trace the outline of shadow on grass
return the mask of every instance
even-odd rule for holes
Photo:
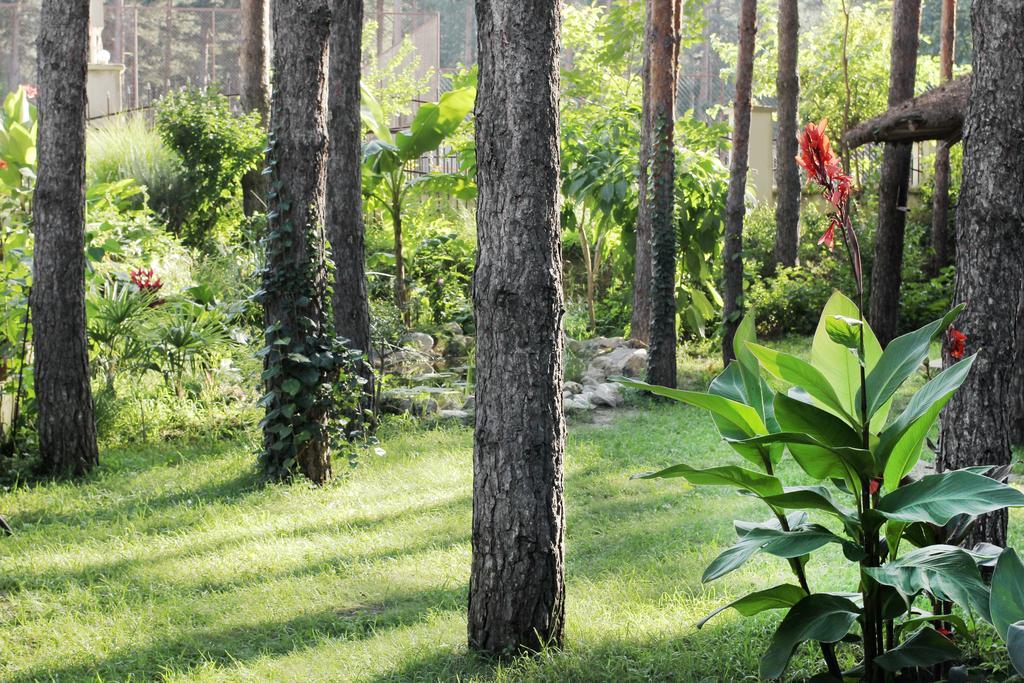
[[[58,667],[38,667],[14,674],[4,683],[27,683],[43,680],[67,681],[104,680],[158,680],[169,671],[179,671],[209,663],[230,667],[266,656],[279,657],[316,645],[326,638],[343,639],[349,641],[369,638],[379,631],[423,622],[440,609],[456,609],[464,603],[466,587],[458,586],[407,593],[378,604],[326,608],[321,611],[303,614],[287,619],[215,629],[199,629],[185,633],[175,632],[161,639],[158,634],[151,645],[122,648],[94,662],[73,663]]]

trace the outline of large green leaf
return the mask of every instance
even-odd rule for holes
[[[768,497],[764,499],[768,504],[778,508],[808,510],[812,509],[826,512],[837,517],[845,522],[851,518],[852,512],[836,503],[828,489],[822,486],[807,486],[805,487],[787,487],[782,494]]]
[[[873,476],[873,459],[870,452],[859,448],[843,447],[832,447],[807,433],[786,431],[754,437],[738,441],[727,440],[732,446],[743,445],[758,446],[784,443],[788,445],[798,463],[813,476],[818,473],[823,472],[819,479],[830,477],[843,477],[853,472],[860,476]]]
[[[942,409],[967,377],[976,356],[971,356],[945,369],[933,378],[912,397],[905,410],[881,433],[876,453],[880,462],[884,464],[884,484],[889,491],[895,490],[902,478],[912,470],[918,459],[927,435],[937,419]]]
[[[361,99],[360,113],[362,124],[372,132],[377,139],[389,144],[394,144],[394,139],[389,127],[387,117],[378,101],[363,83],[360,83]]]
[[[736,531],[739,536],[737,543],[724,551],[710,563],[703,573],[702,581],[707,582],[717,579],[740,567],[751,557],[771,541],[776,540],[779,534],[783,533],[781,524],[777,519],[773,518],[763,523],[751,523],[739,521],[735,522]],[[806,513],[801,512],[788,516],[787,521],[788,526],[792,529],[800,528],[806,520]]]
[[[872,415],[886,403],[903,383],[908,378],[915,372],[928,357],[931,341],[943,333],[964,308],[962,303],[941,319],[933,322],[915,331],[894,339],[886,348],[874,369],[867,375],[868,414]]]
[[[834,292],[824,308],[813,339],[811,353],[811,362],[828,380],[834,389],[845,411],[851,415],[858,415],[860,411],[858,393],[860,389],[860,364],[857,357],[849,349],[833,340],[828,333],[828,320],[836,315],[857,320],[860,315],[856,304],[840,292]],[[882,349],[870,326],[864,323],[865,341],[865,369],[869,372],[874,368],[882,354]],[[884,412],[872,420],[872,427],[877,430],[884,424],[886,416]]]
[[[762,678],[775,679],[782,676],[797,646],[806,641],[816,641],[830,643],[839,641],[847,634],[859,615],[860,609],[848,599],[830,594],[818,593],[807,596],[791,608],[776,630],[768,649],[761,659],[760,670]]]
[[[974,558],[962,548],[948,545],[933,545],[911,551],[880,567],[869,567],[862,570],[881,584],[895,588],[908,601],[922,591],[927,591],[940,599],[950,601],[979,614],[990,621],[989,590],[984,583]]]
[[[727,609],[732,608],[744,616],[752,616],[765,611],[791,607],[804,598],[807,594],[802,588],[791,584],[782,584],[768,589],[753,592],[716,609],[697,623],[697,629],[702,628],[708,621]]]
[[[748,370],[739,361],[728,364],[725,370],[713,379],[708,389],[708,393],[751,406],[761,418],[768,432],[778,432],[779,428],[772,404],[772,391],[765,381],[757,375],[751,376]],[[766,455],[774,465],[780,461],[785,447],[780,443],[763,446],[755,445],[745,445],[734,441],[729,444],[746,459],[763,465]],[[721,434],[732,431],[726,419],[712,412],[712,418]]]
[[[851,413],[846,410],[829,381],[817,368],[797,357],[756,344],[748,343],[748,347],[768,372],[783,381],[801,388],[826,408],[844,419],[853,427],[857,424]]]
[[[861,436],[842,419],[810,403],[780,393],[775,396],[774,405],[775,416],[782,431],[806,433],[831,448],[825,449],[812,444],[789,443],[789,450],[802,469],[817,479],[844,478],[849,475],[848,467],[850,458],[868,465],[872,459],[846,452],[842,456],[834,449],[860,448]],[[857,471],[867,475],[858,466]]]
[[[408,133],[398,133],[394,139],[404,161],[410,161],[438,148],[443,140],[456,131],[473,107],[476,95],[476,88],[469,86],[449,91],[442,95],[438,103],[422,104],[418,110]]]
[[[1024,621],[1019,621],[1010,626],[1006,640],[1009,656],[1012,664],[1018,673],[1024,676]]]
[[[705,469],[697,469],[681,463],[656,472],[636,475],[632,478],[642,479],[682,477],[694,485],[731,486],[751,491],[759,496],[769,496],[783,493],[782,484],[776,477],[762,473],[731,465],[714,467]]]
[[[943,525],[959,514],[978,515],[1006,507],[1024,506],[1024,493],[1012,487],[984,476],[963,470],[959,470],[926,476],[914,483],[897,489],[882,497],[875,508],[877,512],[889,519],[910,522],[926,522]]]
[[[718,556],[705,570],[702,581],[707,582],[719,578],[741,566],[752,556],[759,551],[786,559],[792,559],[804,556],[820,548],[829,543],[846,544],[847,542],[824,527],[812,524],[800,526],[789,531],[760,527],[747,532],[738,542]]]
[[[403,164],[398,149],[392,144],[380,139],[374,139],[367,142],[363,147],[363,167],[376,175],[389,173]]]
[[[1024,566],[1014,549],[1006,549],[1000,554],[992,577],[990,602],[992,623],[1002,638],[1006,641],[1011,625],[1024,620]]]
[[[877,657],[875,661],[880,666],[889,671],[898,671],[904,668],[917,667],[928,667],[958,658],[960,654],[959,649],[947,638],[931,628],[925,628],[916,632],[908,639],[893,649]]]
[[[648,392],[705,409],[724,419],[727,429],[721,433],[724,437],[738,440],[768,433],[765,424],[754,408],[743,403],[713,394],[675,389],[653,385],[640,381],[616,377],[616,381],[625,386]]]

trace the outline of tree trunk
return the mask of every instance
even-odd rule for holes
[[[167,0],[165,8],[165,14],[162,40],[164,49],[162,69],[162,82],[164,89],[163,94],[167,94],[170,90],[171,86],[172,64],[172,49],[174,42],[173,0]]]
[[[725,366],[734,359],[733,340],[744,310],[743,293],[742,237],[745,214],[745,199],[751,111],[751,97],[753,62],[756,28],[756,0],[742,0],[739,23],[739,47],[736,80],[736,92],[733,107],[733,122],[732,151],[730,157],[730,179],[726,202],[726,221],[723,256],[724,260],[723,355]]]
[[[406,287],[406,272],[404,255],[403,230],[401,208],[401,200],[396,197],[393,201],[390,213],[392,218],[394,245],[395,268],[394,294],[396,307],[401,314],[405,328],[411,328],[411,312],[408,306]],[[404,182],[400,171],[397,182]],[[395,188],[394,191],[396,195],[400,192],[400,188]]]
[[[650,113],[652,156],[651,178],[653,189],[650,211],[651,248],[650,329],[647,381],[653,384],[674,387],[676,382],[676,347],[677,343],[675,290],[676,282],[676,253],[674,207],[675,154],[674,143],[674,124],[676,84],[674,60],[677,54],[676,13],[679,9],[679,0],[649,0],[652,7],[652,27],[649,44],[651,107]]]
[[[1020,170],[1024,165],[1024,122],[1019,109],[1024,97],[1024,51],[1008,47],[1024,45],[1024,5],[1017,0],[974,0],[972,7],[972,32],[974,44],[972,91],[964,125],[963,179],[956,221],[956,282],[953,301],[969,303],[956,326],[967,334],[967,351],[979,353],[971,373],[947,406],[942,418],[938,469],[947,470],[973,465],[1004,465],[1010,463],[1009,422],[1014,393],[1022,390],[1014,381],[1015,363],[1021,362],[1021,345],[1013,343],[1020,337],[1024,325],[1021,283],[1024,279],[1024,243],[1019,239],[1024,226],[1024,205],[1020,200]],[[1007,519],[1006,510],[983,517],[974,533],[975,540],[1005,545]]]
[[[266,126],[269,108],[269,79],[267,39],[268,35],[268,0],[243,0],[241,8],[242,36],[242,47],[240,53],[241,86],[240,91],[240,104],[243,111],[259,113],[262,126]],[[243,209],[246,216],[251,216],[259,212],[266,190],[262,169],[253,169],[242,177]]]
[[[114,0],[114,35],[113,44],[112,61],[117,64],[124,64],[124,0]]]
[[[362,132],[360,116],[361,95],[360,90],[362,26],[364,7],[364,0],[332,0],[329,76],[329,111],[330,117],[328,175],[331,179],[327,195],[327,234],[330,241],[335,269],[333,295],[334,326],[337,334],[349,340],[352,346],[369,354],[371,346],[369,311],[365,267],[364,230],[361,191],[361,154]],[[367,381],[364,387],[364,396],[373,397],[373,376],[367,363],[362,374]]]
[[[652,135],[651,51],[653,43],[653,22],[652,3],[647,1],[645,12],[645,27],[642,75],[642,112],[639,155],[637,220],[635,234],[635,256],[633,294],[633,308],[631,317],[630,334],[631,339],[648,344],[650,339],[651,303],[651,231],[649,197],[649,188]]]
[[[875,243],[874,262],[871,275],[870,310],[871,326],[884,347],[898,334],[899,305],[908,191],[912,146],[908,143],[889,143],[884,147],[879,192],[878,220]],[[921,0],[896,0],[893,8],[891,65],[888,104],[890,108],[913,98],[917,55]]]
[[[326,431],[329,402],[322,394],[321,384],[331,379],[323,369],[309,377],[310,363],[301,363],[295,356],[310,358],[327,351],[330,334],[326,297],[327,279],[324,246],[324,204],[327,152],[325,100],[328,38],[330,15],[327,0],[275,0],[273,15],[274,48],[273,63],[274,84],[271,111],[271,169],[264,283],[269,368],[267,414],[264,424],[264,466],[271,477],[287,477],[294,467],[319,485],[330,479],[331,469]]]
[[[950,143],[943,141],[938,143],[935,156],[932,224],[930,238],[932,250],[931,271],[933,276],[950,263],[952,254],[951,235],[949,223]],[[940,80],[945,83],[952,79],[953,58],[955,43],[955,28],[956,0],[943,0],[941,19],[940,42]]]
[[[565,430],[562,402],[563,356],[562,314],[563,309],[559,214],[559,0],[477,0],[479,83],[476,111],[478,256],[474,277],[474,301],[477,332],[477,407],[475,432],[472,555],[467,633],[471,647],[494,655],[561,644],[565,620],[563,462]]]
[[[776,143],[776,158],[775,181],[777,191],[775,212],[776,234],[774,262],[784,266],[795,266],[798,260],[801,184],[800,171],[796,161],[798,150],[797,129],[799,85],[798,62],[799,17],[797,0],[779,0],[777,93],[778,101],[778,135]]]
[[[41,8],[37,74],[39,95],[38,170],[33,207],[35,242],[33,261],[34,282],[31,297],[34,361],[39,445],[44,471],[49,475],[81,476],[99,463],[88,362],[85,307],[85,177],[86,81],[88,54],[89,0],[43,0]]]

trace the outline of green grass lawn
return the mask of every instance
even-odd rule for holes
[[[721,489],[691,489],[679,481],[629,481],[629,475],[681,461],[704,466],[740,460],[719,439],[705,413],[684,406],[643,403],[639,410],[622,411],[610,424],[579,424],[571,427],[566,458],[567,538],[567,623],[565,648],[497,665],[467,653],[465,614],[470,553],[471,481],[471,429],[390,427],[382,434],[387,456],[372,456],[322,490],[302,484],[260,487],[253,472],[255,441],[184,443],[106,452],[101,470],[85,484],[47,484],[0,494],[0,506],[18,533],[0,541],[0,680],[12,683],[32,681],[212,681],[603,680],[754,681],[760,654],[780,615],[769,613],[745,620],[728,611],[698,631],[694,624],[713,608],[748,591],[790,580],[785,561],[759,555],[742,569],[708,586],[699,581],[704,566],[733,540],[732,518],[762,521],[768,515],[755,500]],[[810,583],[815,590],[852,590],[853,576],[836,549],[817,552],[809,565]],[[797,680],[818,670],[814,649],[804,646],[789,672]],[[792,483],[806,483],[788,458],[781,469]]]

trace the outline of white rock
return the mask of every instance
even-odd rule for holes
[[[586,373],[602,377],[602,379],[612,376],[618,376],[637,377],[642,375],[646,367],[647,359],[647,349],[632,348],[624,346],[615,349],[608,353],[596,356],[590,363]]]
[[[618,384],[605,383],[597,386],[590,398],[590,402],[596,406],[614,408],[622,405],[623,399],[620,393]]]
[[[429,354],[434,346],[434,339],[428,334],[420,332],[410,332],[403,335],[399,341],[400,345],[405,348],[409,348],[424,354]]]
[[[563,385],[563,389],[573,394],[577,394],[582,393],[583,389],[582,385],[576,382],[572,381],[566,381]]]

